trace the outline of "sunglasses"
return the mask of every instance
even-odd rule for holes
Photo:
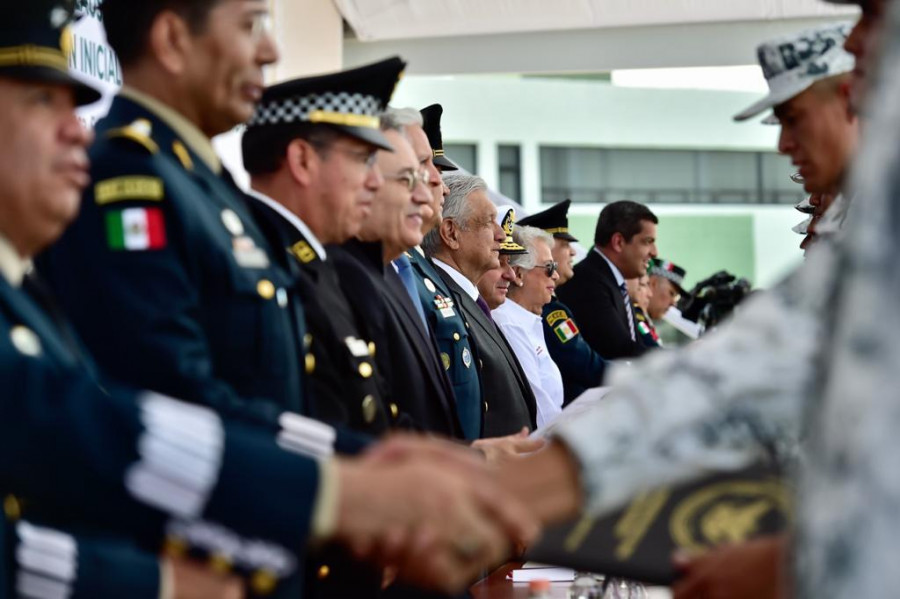
[[[552,278],[553,275],[558,271],[559,265],[556,261],[546,263],[543,267],[548,278]]]

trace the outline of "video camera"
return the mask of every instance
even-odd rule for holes
[[[752,292],[751,285],[744,277],[739,279],[726,271],[720,271],[700,282],[687,294],[683,296],[679,302],[678,307],[684,317],[700,325],[701,330],[706,330],[714,327],[732,312],[736,306]]]

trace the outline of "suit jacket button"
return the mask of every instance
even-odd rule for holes
[[[367,362],[362,362],[359,366],[358,370],[360,375],[364,378],[370,378],[373,373],[373,369],[372,365]]]
[[[371,395],[366,395],[362,402],[362,411],[364,420],[367,424],[371,424],[374,420],[376,415],[376,403],[375,398]]]

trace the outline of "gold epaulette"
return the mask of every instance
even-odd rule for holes
[[[142,146],[152,154],[159,153],[159,145],[151,138],[152,128],[151,122],[146,119],[138,119],[126,126],[110,130],[105,134],[108,139],[126,139],[134,142]]]

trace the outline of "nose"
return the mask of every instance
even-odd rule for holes
[[[61,132],[62,138],[68,142],[83,148],[90,146],[94,139],[94,132],[83,125],[73,111],[64,121],[62,125]]]
[[[652,245],[651,243],[650,255],[652,258],[656,258],[658,254],[657,247],[655,243],[655,241]]]
[[[503,242],[507,238],[502,228],[495,222],[493,223],[494,231],[494,240],[498,242]]]
[[[412,199],[415,204],[430,204],[431,200],[430,190],[428,188],[423,182],[419,181],[414,188],[412,194]]]
[[[821,205],[822,201],[822,195],[818,193],[810,195],[808,201],[811,206],[817,207]]]
[[[551,280],[555,282],[558,281],[559,277],[559,273],[558,271],[554,271],[550,278],[551,278]]]
[[[780,129],[777,148],[780,154],[787,155],[792,151],[794,147],[793,138],[786,126],[782,125]]]
[[[861,16],[851,31],[844,43],[844,49],[858,60],[862,59],[862,44],[860,40],[863,38],[863,30],[865,26],[864,22],[866,18],[865,16]]]
[[[368,171],[365,182],[366,188],[374,192],[378,191],[381,188],[385,181],[383,175],[377,162],[376,161]]]
[[[262,66],[273,64],[277,62],[280,58],[278,48],[273,36],[269,31],[265,31],[260,38],[257,49],[257,62]]]

